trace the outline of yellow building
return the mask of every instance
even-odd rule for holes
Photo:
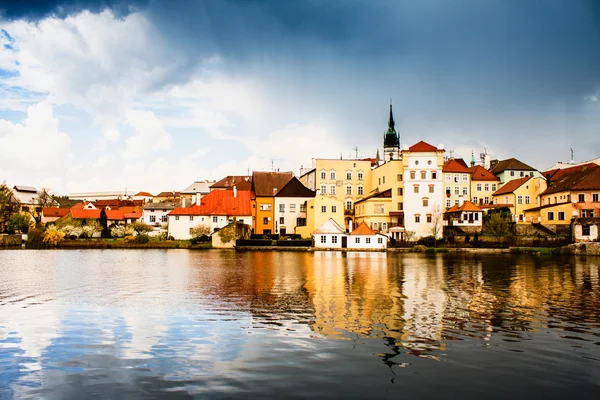
[[[344,226],[344,203],[333,197],[317,194],[314,199],[307,200],[306,205],[306,226],[297,226],[294,232],[304,238],[310,238],[313,232],[331,218],[332,219],[341,226]]]
[[[480,165],[476,165],[468,169],[471,175],[470,184],[470,194],[472,203],[480,206],[487,205],[492,203],[492,194],[497,191],[500,182],[499,178]]]
[[[355,207],[355,221],[357,226],[363,222],[365,222],[372,230],[386,234],[391,226],[391,219],[390,212],[393,208],[392,195],[392,190],[389,189],[382,192],[374,194],[356,202]]]
[[[315,159],[313,163],[313,168],[300,176],[300,181],[311,190],[316,191],[321,195],[338,200],[343,203],[346,220],[339,224],[347,229],[354,220],[354,203],[359,200],[369,195],[372,189],[372,174],[371,167],[376,165],[376,160],[369,158],[364,159]]]
[[[492,195],[494,204],[498,204],[505,205],[510,208],[514,221],[518,223],[531,223],[525,217],[525,210],[535,208],[539,203],[539,196],[547,187],[545,178],[531,176],[521,178],[512,180],[507,182]]]
[[[275,218],[274,209],[275,200],[274,197],[280,189],[284,187],[287,182],[293,178],[293,173],[289,172],[280,173],[278,172],[254,172],[252,178],[252,191],[254,194],[251,201],[252,207],[252,226],[254,234],[273,234],[277,229],[278,222]]]

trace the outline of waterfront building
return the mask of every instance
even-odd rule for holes
[[[531,223],[525,217],[525,211],[539,205],[539,196],[547,187],[546,181],[543,177],[525,176],[526,177],[511,180],[503,185],[495,192],[492,195],[494,206],[505,206],[509,208],[513,217],[513,221],[520,223]]]
[[[172,202],[168,202],[155,203],[151,202],[147,203],[143,206],[143,211],[142,222],[146,223],[146,224],[158,227],[163,226],[166,228],[168,221],[168,214],[173,210],[179,206],[179,204]]]
[[[388,241],[389,237],[383,234],[381,234],[368,227],[366,223],[362,222],[348,235],[347,246],[350,249],[383,249],[387,248]]]
[[[475,228],[467,231],[481,231],[483,218],[483,210],[478,206],[467,200],[459,206],[458,204],[453,205],[450,209],[446,210],[444,214],[445,225],[449,226],[453,226],[461,228]]]
[[[252,226],[254,234],[272,234],[279,231],[279,220],[275,220],[275,197],[278,193],[293,177],[293,172],[254,172],[252,176],[252,192],[254,195],[252,199]]]
[[[312,233],[314,241],[314,247],[319,248],[347,248],[348,237],[345,233],[345,229],[333,219],[329,219],[321,225]]]
[[[327,221],[331,219],[340,226],[344,227],[345,217],[344,203],[336,198],[322,195],[317,191],[314,198],[306,201],[306,226],[296,226],[295,233],[300,235],[304,238],[310,238],[313,232]]]
[[[277,193],[274,198],[274,214],[277,221],[275,233],[284,236],[288,234],[295,233],[297,226],[306,226],[307,222],[307,201],[313,199],[316,193],[305,186],[294,176]]]
[[[441,237],[441,223],[443,210],[442,197],[442,170],[444,163],[444,150],[442,145],[436,147],[421,141],[409,147],[405,146],[401,152],[403,164],[404,198],[404,223],[406,231],[414,232],[414,239],[427,236],[431,236],[435,233],[437,237]]]
[[[499,178],[480,165],[474,165],[468,169],[470,173],[470,202],[480,206],[492,204],[492,194],[497,191],[500,183]]]
[[[449,158],[444,164],[442,170],[444,189],[444,210],[447,210],[456,205],[460,206],[466,201],[470,201],[470,195],[471,173],[463,159]]]
[[[490,172],[499,178],[500,182],[500,186],[511,180],[527,177],[542,177],[541,173],[534,168],[514,158],[503,160],[492,160],[491,165]]]
[[[388,189],[381,192],[376,193],[369,196],[356,202],[355,207],[355,216],[356,224],[359,225],[365,224],[368,226],[374,231],[381,233],[388,233],[391,223],[391,218],[390,213],[393,208],[392,189]]]

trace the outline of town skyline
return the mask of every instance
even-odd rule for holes
[[[447,155],[470,161],[472,150],[476,159],[485,148],[495,159],[517,158],[542,171],[559,161],[569,162],[571,147],[578,163],[600,155],[598,87],[600,83],[597,12],[592,3],[524,4],[515,2],[467,3],[452,6],[437,2],[420,4],[333,2],[328,9],[307,1],[278,6],[276,2],[174,2],[169,6],[156,1],[119,1],[91,2],[47,1],[20,6],[0,4],[0,182],[49,188],[58,193],[110,190],[152,191],[181,190],[193,181],[274,169],[297,173],[314,158],[351,158],[359,148],[359,157],[374,157],[386,130],[390,96],[402,146],[423,140],[436,146],[443,143]],[[535,18],[535,30],[528,25]]]

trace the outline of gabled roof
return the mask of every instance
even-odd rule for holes
[[[12,188],[15,190],[19,192],[26,192],[33,193],[37,193],[37,189],[34,187],[28,186],[16,185]]]
[[[142,217],[142,213],[138,211],[133,211],[135,212],[125,212],[123,213],[123,217],[126,219],[138,219]]]
[[[369,200],[375,198],[391,198],[392,196],[392,192],[391,194],[392,189],[388,189],[371,195],[364,198],[356,201],[355,204]]]
[[[312,233],[314,234],[338,234],[345,233],[345,231],[336,221],[331,218],[329,220],[324,223],[318,228]]]
[[[182,194],[179,192],[168,191],[165,191],[161,192],[153,197],[168,197],[166,198],[173,197],[178,197]]]
[[[547,180],[549,184],[558,180],[566,174],[574,172],[579,172],[588,168],[594,167],[598,165],[594,163],[588,163],[586,164],[560,169],[549,170],[542,173],[542,174]]]
[[[210,188],[214,183],[215,185],[216,181],[210,181],[206,180],[208,181],[196,181],[190,185],[180,193],[185,194],[190,194],[201,193],[205,194],[210,192]]]
[[[476,212],[481,212],[482,210],[481,208],[469,201],[465,201],[460,207],[456,204],[446,211],[446,213],[450,213],[467,211]]]
[[[363,221],[351,232],[351,235],[376,235],[376,232],[370,228],[369,228],[367,224]]]
[[[499,181],[499,178],[495,175],[490,172],[480,165],[476,165],[476,166],[471,167],[468,169],[471,174],[471,180],[474,181]]]
[[[521,186],[526,182],[531,179],[530,175],[529,177],[525,177],[517,179],[511,180],[507,182],[495,192],[491,195],[494,196],[511,193],[513,192]]]
[[[277,192],[276,197],[281,198],[290,198],[294,197],[307,198],[311,198],[315,197],[316,193],[305,186],[295,177],[290,180]]]
[[[177,203],[169,202],[159,202],[157,203],[146,203],[143,207],[143,209],[148,210],[164,209],[171,210],[175,209],[178,205]]]
[[[153,197],[153,195],[151,193],[142,191],[134,195],[133,197]]]
[[[43,217],[56,217],[60,218],[68,214],[70,210],[70,208],[57,208],[46,207],[42,208],[42,213]]]
[[[466,164],[462,158],[460,159],[455,159],[454,158],[447,160],[444,164],[442,170],[442,172],[449,172],[466,173],[470,173],[470,172]]]
[[[200,205],[193,205],[189,207],[179,207],[170,212],[169,215],[203,215],[248,216],[252,215],[251,206],[251,199],[254,194],[250,191],[243,191],[237,190],[234,197],[234,190],[213,190],[202,198]]]
[[[228,189],[236,186],[238,190],[251,190],[251,186],[252,178],[251,176],[228,176],[224,178],[211,185],[209,189]]]
[[[514,158],[503,160],[498,161],[490,170],[493,174],[498,174],[506,170],[532,171],[536,171],[534,168]]]
[[[414,152],[436,152],[438,149],[436,147],[429,144],[423,141],[419,141],[419,142],[409,147],[409,151]]]
[[[560,178],[552,183],[542,194],[543,195],[565,191],[582,190],[600,190],[600,166],[593,164],[592,167],[576,169],[571,172],[563,174]]]
[[[282,189],[293,177],[293,172],[253,172],[252,185],[256,197],[274,197],[280,189]]]
[[[76,208],[72,207],[70,211],[71,217],[71,218],[76,219],[99,219],[100,217],[100,210],[96,209],[90,209],[92,210]]]

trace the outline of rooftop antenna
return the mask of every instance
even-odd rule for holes
[[[355,149],[351,149],[355,151],[355,156],[358,160],[358,149],[359,151],[358,147],[353,148]]]
[[[571,156],[570,163],[573,164],[574,164],[574,152],[572,148],[570,148],[570,152]]]

